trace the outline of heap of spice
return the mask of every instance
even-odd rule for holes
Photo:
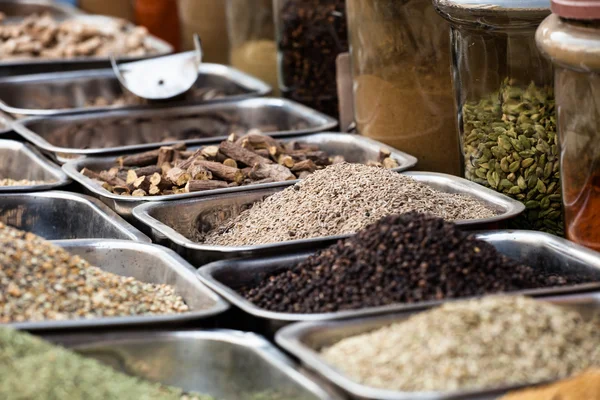
[[[525,89],[506,79],[498,93],[493,93],[480,101],[465,104],[463,108],[463,140],[466,178],[499,191],[524,203],[527,209],[519,221],[519,228],[540,230],[559,235],[564,235],[560,181],[558,140],[556,130],[555,104],[553,89],[549,87],[539,87],[532,83]]]
[[[56,20],[48,14],[39,15],[34,13],[17,23],[3,21],[3,13],[0,17],[0,39],[0,58],[4,60],[11,59],[36,58],[54,59],[59,58],[88,57],[107,57],[111,54],[117,56],[141,56],[157,52],[150,44],[148,32],[144,27],[133,27],[124,20],[112,23],[104,23],[100,26],[84,20],[72,19],[67,19],[63,21]]]
[[[118,372],[95,360],[54,345],[28,334],[7,328],[0,328],[0,373],[2,377],[2,385],[0,385],[0,398],[7,400],[27,399],[32,400],[73,399],[100,400],[140,399],[149,400],[212,400],[211,397],[192,394],[186,395],[180,389],[146,381]]]
[[[534,383],[563,378],[600,364],[600,332],[597,321],[587,320],[578,312],[547,303],[523,297],[490,297],[481,299],[446,304],[438,308],[415,315],[403,321],[366,333],[346,338],[320,352],[325,360],[353,379],[365,385],[385,389],[404,391],[448,391],[493,388],[519,384]]]
[[[169,285],[144,283],[131,278],[108,273],[90,265],[80,257],[75,256],[35,235],[12,228],[0,223],[0,306],[0,323],[106,317],[116,317],[138,315],[183,313],[190,311],[183,299],[175,293],[175,289]]]
[[[252,286],[242,288],[241,292],[244,297],[258,306],[271,311],[293,313],[320,313],[389,305],[399,303],[413,303],[553,286],[577,283],[580,278],[538,272],[533,268],[519,263],[501,254],[490,244],[462,231],[454,224],[432,216],[413,212],[400,215],[388,216],[358,232],[355,236],[342,240],[288,269],[273,273]]]
[[[572,378],[568,379],[549,385],[537,388],[524,390],[511,393],[501,398],[500,400],[595,400],[600,399],[600,368],[592,368]]]
[[[470,196],[440,192],[411,178],[389,170],[357,164],[342,163],[330,166],[313,174],[291,187],[270,196],[206,234],[199,233],[197,240],[210,244],[230,246],[251,245],[344,234],[352,234],[387,215],[414,211],[430,213],[448,220],[461,220],[487,218],[497,213]]]
[[[246,185],[300,179],[331,164],[341,163],[345,161],[342,156],[331,156],[316,145],[294,141],[286,143],[256,132],[250,132],[240,138],[233,134],[219,145],[206,146],[194,151],[187,151],[184,146],[164,146],[156,150],[122,157],[117,160],[118,165],[106,171],[96,172],[85,168],[80,172],[87,177],[101,181],[105,189],[118,195],[148,196],[186,193]],[[373,160],[370,164],[390,168],[398,167],[397,161],[392,158],[388,150],[381,149],[378,160]]]
[[[49,183],[48,181],[32,180],[24,179],[18,180],[7,178],[3,179],[0,179],[0,187],[15,186],[27,186],[40,185]]]

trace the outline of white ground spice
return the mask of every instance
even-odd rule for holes
[[[125,277],[103,271],[90,265],[80,257],[73,256],[60,247],[55,246],[35,235],[12,228],[0,223],[0,323],[32,321],[125,316],[152,314],[166,314],[181,313],[189,311],[188,307],[172,286],[140,282],[130,277]]]
[[[400,391],[444,391],[498,387],[514,384],[531,383],[567,377],[595,365],[600,365],[600,318],[588,322],[578,312],[524,297],[501,297],[493,296],[477,300],[449,303],[435,309],[415,315],[407,320],[367,333],[344,339],[330,347],[322,350],[322,356],[330,363],[357,381],[369,386]]]
[[[343,163],[330,166],[311,175],[302,181],[255,204],[250,208],[198,240],[210,244],[230,246],[260,244],[333,235],[354,233],[385,216],[392,214],[413,211],[430,213],[450,221],[457,220],[486,218],[496,215],[495,211],[488,208],[477,200],[471,197],[463,195],[444,193],[404,175],[385,169],[358,164]]]

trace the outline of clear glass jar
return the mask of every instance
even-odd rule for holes
[[[336,70],[336,59],[339,54],[348,51],[347,28],[345,8],[345,0],[274,0],[279,69],[279,83],[282,96],[299,102],[332,116],[337,117],[339,113],[337,95]]]
[[[600,74],[600,10],[585,9],[582,14],[565,14],[571,19],[564,19],[555,14],[547,18],[539,27],[536,37],[539,48],[555,65],[555,89],[558,114],[558,131],[560,142],[562,190],[564,204],[566,236],[573,241],[600,252]]]
[[[277,72],[277,50],[275,40],[275,32],[272,0],[227,0],[227,23],[229,39],[229,61],[232,66],[258,78],[266,82],[273,87],[274,95],[279,95]]]
[[[556,122],[552,64],[539,53],[535,41],[536,28],[550,12],[549,1],[510,0],[491,2],[465,0],[434,0],[434,4],[439,13],[451,22],[451,33],[454,83],[458,114],[459,133],[463,158],[464,176],[468,179],[503,193],[523,202],[527,211],[514,222],[514,228],[541,230],[559,235],[564,233],[560,189],[559,154]]]
[[[350,36],[353,77],[355,120],[359,133],[383,142],[418,157],[418,169],[460,175],[460,152],[456,132],[455,109],[452,89],[449,35],[449,25],[435,11],[430,0],[347,0],[349,32]]]

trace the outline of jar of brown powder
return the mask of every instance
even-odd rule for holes
[[[437,14],[429,0],[347,0],[347,5],[354,87],[355,121],[360,134],[379,140],[418,157],[417,169],[460,175],[459,146],[457,134],[451,76],[451,65],[448,23]]]

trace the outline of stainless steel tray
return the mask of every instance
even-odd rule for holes
[[[48,192],[13,194],[0,194],[0,222],[4,223],[25,231],[30,232],[49,240],[94,239],[113,239],[130,240],[151,243],[150,239],[121,218],[113,211],[97,199],[79,194],[59,191],[48,191]]]
[[[216,64],[203,63],[200,67],[200,73],[195,88],[200,89],[207,88],[223,90],[227,98],[204,101],[197,99],[191,94],[185,100],[149,105],[129,105],[85,106],[100,97],[113,101],[124,93],[112,69],[107,69],[52,73],[18,76],[0,79],[0,109],[11,114],[21,116],[37,116],[63,114],[78,111],[107,111],[117,109],[132,109],[147,108],[168,105],[210,103],[268,95],[273,89],[265,83],[232,67]]]
[[[179,142],[190,145],[208,143],[225,140],[234,126],[241,130],[263,127],[270,135],[280,137],[331,130],[337,126],[337,121],[312,109],[288,100],[271,98],[256,98],[215,104],[140,110],[115,110],[98,113],[81,113],[41,118],[34,118],[18,121],[13,124],[15,130],[23,137],[47,153],[63,156],[99,156],[119,153],[141,151]]]
[[[101,336],[88,334],[80,335],[51,335],[44,338],[72,349],[85,356],[94,358],[126,374],[180,388],[187,392],[194,392],[212,396],[216,399],[238,400],[263,399],[341,400],[340,396],[325,384],[300,371],[294,363],[273,345],[263,338],[253,333],[227,330],[211,330],[207,331],[186,331],[119,333]]]
[[[304,321],[323,321],[423,309],[443,303],[443,301],[434,301],[409,304],[401,304],[329,313],[309,314],[280,313],[261,309],[237,293],[236,289],[259,281],[269,274],[289,269],[312,254],[315,251],[287,254],[282,251],[277,255],[272,257],[218,261],[205,266],[197,271],[199,279],[230,302],[245,312],[259,319],[266,332],[272,333],[281,327],[293,322]],[[478,234],[478,237],[491,243],[502,253],[533,267],[568,274],[576,274],[598,280],[597,282],[554,288],[535,289],[519,292],[527,295],[544,296],[593,290],[600,290],[600,254],[574,244],[568,241],[548,234],[529,231],[495,231],[488,233]]]
[[[300,359],[303,364],[340,388],[353,398],[364,399],[391,400],[442,400],[475,399],[486,400],[496,399],[506,392],[525,386],[509,386],[492,390],[466,391],[457,391],[449,393],[433,392],[401,392],[374,388],[357,383],[323,360],[318,353],[319,349],[335,343],[344,338],[368,332],[393,323],[402,321],[415,313],[401,313],[381,317],[361,318],[345,321],[301,323],[287,327],[277,333],[276,340],[279,345]],[[600,313],[600,294],[596,293],[543,299],[581,312],[584,317],[589,318]]]
[[[25,59],[0,60],[0,77],[19,75],[24,75],[49,72],[60,72],[87,69],[96,68],[110,68],[111,65],[108,57],[76,57],[78,58],[62,59],[24,58]],[[130,61],[162,55],[168,54],[173,51],[173,47],[166,42],[152,35],[148,35],[148,42],[149,46],[156,50],[156,53],[140,57],[124,56],[118,57],[118,61]],[[56,16],[57,20],[73,19],[85,22],[91,25],[102,26],[114,25],[118,19],[112,17],[100,15],[90,15],[81,13],[76,15]],[[8,19],[14,21],[23,17],[21,16]]]
[[[81,256],[91,264],[111,273],[133,277],[138,280],[150,283],[162,283],[172,285],[192,310],[184,314],[122,317],[14,323],[8,325],[15,328],[31,331],[75,330],[156,327],[164,329],[190,323],[201,324],[202,320],[225,312],[230,306],[195,278],[194,270],[187,262],[170,250],[160,246],[132,241],[94,239],[96,240],[54,241],[53,243],[64,248],[72,254]]]
[[[259,257],[314,249],[316,247],[329,244],[351,235],[342,235],[249,246],[219,246],[196,243],[192,239],[199,229],[205,232],[210,230],[227,219],[236,216],[256,202],[262,200],[266,197],[284,189],[284,187],[278,187],[182,201],[153,203],[144,204],[134,209],[134,217],[151,230],[148,233],[155,241],[171,247],[197,267],[215,260],[243,257]],[[444,192],[469,194],[487,205],[499,211],[499,215],[488,219],[455,221],[461,226],[472,229],[480,229],[492,227],[521,213],[524,208],[522,204],[503,195],[461,178],[443,174],[420,172],[407,172],[403,173]]]
[[[80,171],[85,167],[94,170],[107,169],[115,165],[115,156],[105,158],[86,158],[68,163],[63,166],[64,171],[75,180],[84,186],[86,190],[103,201],[123,216],[130,217],[134,207],[149,202],[168,201],[196,197],[203,197],[231,193],[244,192],[250,190],[287,186],[298,181],[290,181],[243,186],[191,193],[146,197],[124,196],[113,194],[105,190],[100,183],[82,175]],[[304,143],[319,144],[324,150],[333,154],[344,155],[349,162],[363,162],[377,158],[380,148],[387,148],[400,165],[395,169],[400,171],[410,168],[416,164],[416,158],[370,139],[355,135],[336,133],[320,133],[281,139],[285,141],[292,140]]]
[[[0,12],[9,18],[14,17],[22,17],[36,13],[39,14],[48,13],[54,17],[64,17],[83,14],[84,13],[76,8],[63,3],[59,3],[55,1],[47,0],[0,0]]]
[[[48,181],[48,183],[35,185],[23,186],[0,186],[0,193],[41,191],[55,189],[67,184],[71,181],[60,168],[49,161],[36,150],[25,144],[11,140],[0,140],[0,179],[4,179],[8,178],[18,180],[24,179],[33,180]]]

